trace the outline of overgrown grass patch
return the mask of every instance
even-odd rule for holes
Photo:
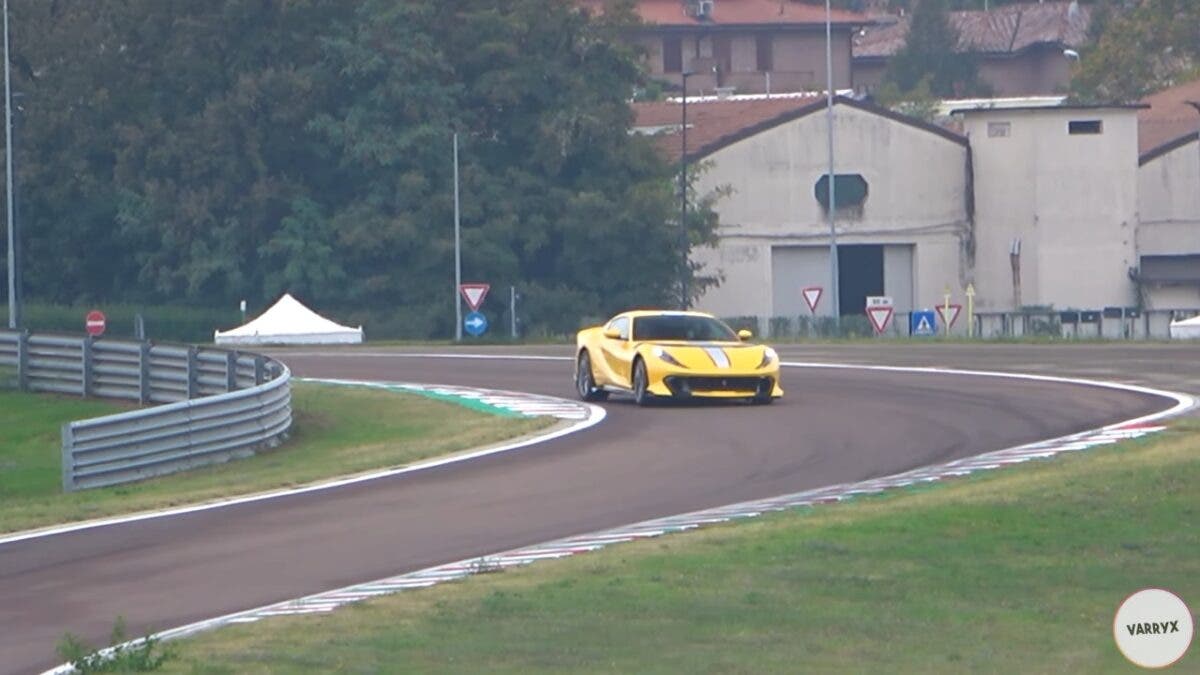
[[[327,478],[406,464],[520,436],[552,425],[552,418],[504,418],[416,395],[367,388],[297,383],[293,385],[294,427],[286,444],[251,458],[126,485],[63,494],[61,487],[61,423],[107,414],[132,407],[108,401],[75,399],[68,397],[0,392],[0,532],[211,500],[309,483]]]
[[[931,490],[897,492],[668,537],[370,601],[328,615],[281,618],[224,629],[184,642],[169,672],[203,673],[406,672],[1047,672],[1126,672],[1131,670],[1112,642],[1112,621],[1117,607],[1129,593],[1149,585],[1172,589],[1196,608],[1200,603],[1200,527],[1200,424],[1192,420],[1156,437],[953,481]],[[1200,663],[1194,649],[1175,669],[1188,673]]]

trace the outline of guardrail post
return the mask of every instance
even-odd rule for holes
[[[29,351],[28,342],[30,334],[28,328],[19,332],[17,336],[17,371],[18,387],[20,391],[28,391],[29,374],[28,372],[29,364]]]
[[[237,365],[238,355],[236,351],[230,351],[226,353],[226,392],[231,392],[237,390]]]
[[[198,386],[198,349],[194,346],[189,346],[187,352],[186,371],[186,381],[187,401],[196,397]]]
[[[82,359],[81,386],[81,394],[84,398],[90,395],[93,387],[93,360],[92,349],[94,340],[93,336],[90,335],[83,340],[81,347]]]
[[[66,423],[61,426],[62,450],[62,459],[61,463],[62,471],[62,484],[64,492],[71,492],[75,490],[74,477],[74,465],[73,460],[74,438],[73,431],[70,423]]]
[[[149,342],[143,340],[139,345],[139,402],[143,405],[147,404],[150,400],[151,396],[150,359],[151,346]]]
[[[255,376],[255,382],[256,386],[265,383],[265,357],[256,355],[254,364]]]

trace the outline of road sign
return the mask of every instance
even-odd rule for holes
[[[806,303],[809,308],[811,313],[815,314],[815,313],[823,292],[823,287],[807,287],[802,289],[802,294]]]
[[[478,311],[491,286],[485,283],[462,283],[459,288],[462,296],[466,301],[472,312]]]
[[[962,304],[951,304],[947,305],[940,305],[936,308],[944,326],[948,328],[953,326],[962,308]]]
[[[910,315],[910,334],[916,336],[931,336],[936,335],[936,316],[934,311],[930,310],[922,310],[918,311],[913,311]]]
[[[85,316],[85,329],[88,334],[94,336],[100,336],[105,332],[106,324],[106,317],[100,310],[92,310]]]
[[[464,319],[464,328],[471,336],[478,336],[483,334],[488,328],[488,322],[485,316],[481,313],[472,310]]]
[[[887,296],[868,296],[866,299],[866,313],[871,323],[877,334],[881,334],[886,331],[894,313],[892,298]]]

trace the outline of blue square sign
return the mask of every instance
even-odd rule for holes
[[[917,336],[935,336],[937,333],[937,326],[935,312],[931,310],[914,310],[910,315],[910,335]]]

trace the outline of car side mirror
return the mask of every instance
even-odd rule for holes
[[[738,338],[743,341],[750,339],[753,335],[751,331],[746,329],[740,329],[737,333]]]
[[[608,339],[621,339],[621,335],[619,330],[615,328],[605,328],[603,331],[603,336]]]

